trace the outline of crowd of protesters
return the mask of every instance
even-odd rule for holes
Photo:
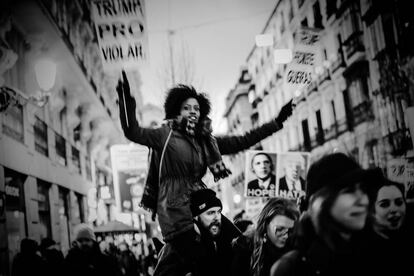
[[[414,247],[414,236],[411,209],[406,200],[404,186],[386,178],[380,168],[364,169],[352,158],[340,152],[325,155],[312,163],[304,180],[305,196],[299,203],[286,198],[269,198],[257,218],[253,220],[246,219],[242,212],[231,221],[222,214],[222,203],[213,190],[208,189],[201,179],[209,168],[216,181],[231,174],[223,162],[221,154],[232,154],[245,150],[282,128],[284,122],[292,113],[292,101],[285,105],[275,119],[243,135],[214,137],[208,117],[210,106],[208,98],[191,87],[179,85],[169,90],[164,105],[167,123],[157,129],[140,127],[136,118],[135,101],[131,94],[126,75],[124,71],[117,87],[119,101],[121,125],[127,138],[134,142],[150,147],[152,152],[148,174],[141,205],[157,216],[165,243],[155,241],[150,265],[146,265],[142,257],[135,254],[126,242],[116,246],[102,242],[98,244],[92,229],[83,223],[75,228],[75,242],[65,258],[56,248],[52,240],[42,241],[39,254],[36,242],[25,238],[21,244],[21,251],[14,259],[11,275],[123,275],[190,276],[225,275],[282,276],[299,275],[411,275],[410,252]]]
[[[48,276],[57,275],[70,276],[74,275],[85,276],[147,276],[152,275],[157,261],[157,254],[149,247],[149,254],[145,256],[142,254],[137,254],[132,251],[127,243],[123,241],[116,245],[112,242],[109,243],[104,241],[98,243],[95,234],[90,226],[86,224],[78,224],[74,230],[74,241],[66,256],[60,251],[57,243],[53,240],[49,238],[42,239],[40,246],[35,240],[28,238],[22,239],[20,251],[14,258],[12,263],[11,276],[42,275]]]

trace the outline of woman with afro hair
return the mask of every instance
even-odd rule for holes
[[[240,151],[247,149],[282,128],[282,123],[292,114],[292,101],[283,106],[277,118],[243,135],[218,137],[212,136],[211,122],[208,116],[211,109],[210,101],[205,94],[199,93],[192,87],[184,85],[177,85],[168,91],[164,105],[166,124],[158,128],[146,128],[139,126],[135,113],[136,103],[130,92],[130,88],[125,72],[122,72],[122,79],[118,80],[117,90],[119,101],[120,120],[125,136],[133,142],[150,147],[153,153],[151,157],[150,167],[141,206],[158,214],[158,219],[163,237],[165,242],[175,242],[189,254],[193,253],[186,248],[187,242],[195,237],[194,225],[189,203],[189,197],[192,192],[207,187],[201,180],[208,168],[214,176],[215,181],[228,176],[230,172],[226,167],[221,158],[221,154],[234,154]]]

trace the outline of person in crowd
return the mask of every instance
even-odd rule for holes
[[[129,245],[125,242],[121,242],[118,246],[119,247],[118,262],[121,270],[121,274],[127,276],[133,276],[138,275],[139,271],[138,261],[132,251],[129,249]]]
[[[194,249],[197,245],[195,240],[194,225],[189,202],[189,195],[194,191],[207,188],[202,179],[208,167],[214,177],[215,181],[228,176],[230,172],[222,161],[221,154],[233,154],[248,148],[282,128],[284,121],[292,114],[292,100],[282,108],[277,118],[242,136],[236,136],[214,137],[211,133],[211,122],[208,117],[210,110],[210,102],[205,94],[199,93],[192,87],[181,85],[176,86],[169,90],[164,104],[166,124],[158,128],[144,128],[139,125],[135,114],[136,104],[134,99],[131,95],[129,84],[125,72],[122,72],[122,77],[119,81],[117,87],[119,102],[120,121],[125,135],[130,141],[151,147],[158,162],[151,160],[147,180],[151,178],[151,182],[146,182],[141,203],[142,207],[156,211],[164,242],[175,242],[176,247],[180,249],[183,256],[192,259],[197,258],[197,253]]]
[[[242,220],[238,220],[234,223],[236,227],[240,230],[243,235],[246,235],[251,232],[254,231],[255,227],[253,221],[246,219],[240,219]]]
[[[305,161],[303,155],[293,154],[282,155],[281,165],[283,168],[284,176],[279,179],[279,187],[278,195],[282,197],[291,198],[298,198],[304,196],[305,190],[305,181],[302,175],[305,170]]]
[[[365,225],[368,213],[369,199],[367,193],[367,187],[382,179],[382,171],[378,169],[365,170],[361,168],[359,164],[350,157],[342,153],[334,153],[322,157],[311,165],[307,177],[307,193],[308,209],[301,217],[295,229],[295,248],[281,257],[272,267],[271,275],[283,276],[288,275],[371,275],[367,271],[366,256],[361,255],[359,248],[361,242],[358,238],[362,232]]]
[[[57,248],[57,244],[56,243],[53,239],[49,238],[45,238],[41,240],[40,247],[40,251],[41,255],[44,259],[46,261],[47,275],[57,275],[62,272],[62,268],[64,264],[64,257],[62,252]]]
[[[271,198],[263,208],[258,218],[256,230],[248,236],[239,236],[233,243],[234,257],[231,266],[231,275],[255,275],[253,276],[269,275],[271,266],[278,259],[291,248],[287,243],[289,236],[292,231],[294,224],[299,219],[299,213],[298,206],[291,200],[283,198]]]
[[[248,182],[247,187],[247,196],[263,196],[265,197],[270,196],[275,196],[275,191],[276,177],[273,171],[274,169],[274,165],[272,159],[270,155],[264,152],[259,152],[254,154],[251,160],[251,170],[256,178]]]
[[[371,270],[371,275],[404,275],[411,269],[410,254],[406,254],[414,247],[414,241],[413,232],[406,223],[407,205],[405,197],[405,192],[403,184],[391,181],[384,177],[383,181],[379,181],[369,188],[370,206],[368,219],[362,239],[364,242],[364,251]]]
[[[75,227],[74,232],[75,246],[70,249],[65,259],[65,269],[66,275],[89,276],[120,276],[120,271],[116,259],[112,258],[101,252],[94,233],[91,227],[87,224],[81,223]]]
[[[185,259],[172,243],[166,243],[161,251],[158,263],[154,275],[185,275],[189,273],[200,275],[229,275],[230,271],[230,265],[232,258],[232,250],[231,246],[232,240],[241,235],[240,231],[227,219],[221,214],[222,208],[222,203],[216,196],[214,191],[209,189],[203,189],[195,191],[191,195],[191,209],[194,219],[197,231],[197,239],[200,243],[197,249],[202,258],[195,264],[198,270],[193,270],[194,266]]]
[[[39,247],[36,241],[32,239],[28,238],[21,239],[20,248],[20,252],[16,254],[13,260],[11,270],[11,276],[41,275],[46,275],[46,263],[44,259],[38,254]]]

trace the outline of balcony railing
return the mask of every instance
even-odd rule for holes
[[[337,59],[332,63],[331,68],[332,73],[336,72],[339,68],[347,66],[346,65],[344,58],[344,55],[342,49],[343,48],[339,48],[337,54]]]
[[[349,38],[344,43],[345,48],[346,58],[349,59],[357,52],[363,52],[365,49],[362,39],[362,31],[356,31],[352,34],[351,34]]]
[[[365,101],[352,108],[353,114],[353,122],[354,126],[355,126],[365,121],[370,120],[373,118],[373,114],[372,110],[371,103],[370,101]]]

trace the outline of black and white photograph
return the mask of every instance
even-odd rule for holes
[[[277,173],[278,177],[276,185],[276,191],[277,196],[286,198],[297,199],[305,196],[306,188],[306,176],[307,170],[309,166],[309,153],[299,152],[290,152],[288,153],[279,153],[277,163]]]
[[[247,151],[246,162],[246,196],[251,197],[275,197],[276,187],[276,154],[268,152],[260,151]]]
[[[0,276],[60,275],[65,276],[191,276],[414,275],[412,260],[414,244],[414,33],[413,0],[24,0],[0,0]]]

